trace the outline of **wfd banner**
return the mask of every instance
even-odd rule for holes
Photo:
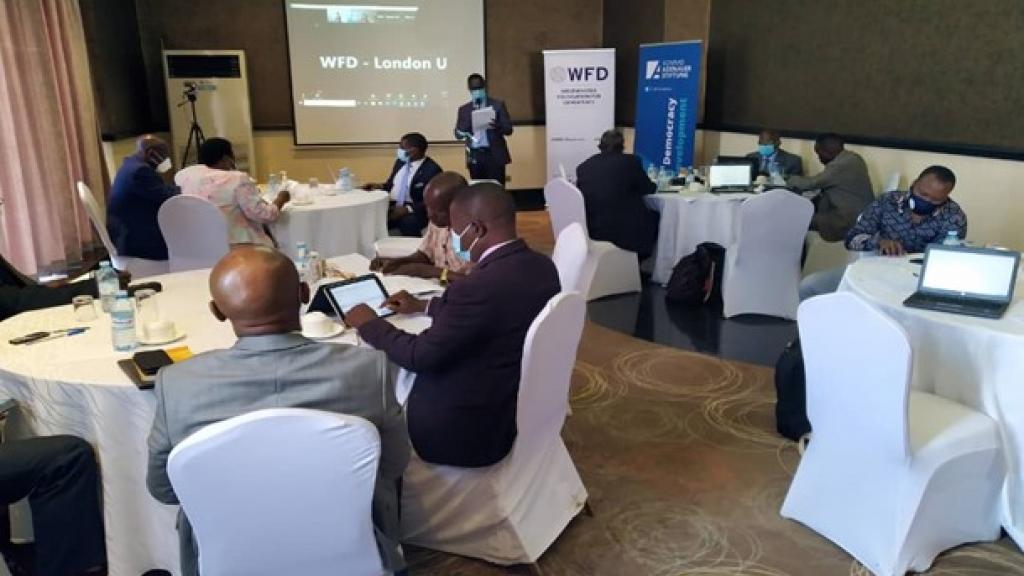
[[[603,132],[614,127],[615,49],[590,49],[586,50],[544,50],[547,152],[547,175],[549,180],[561,175],[561,167],[573,182],[577,165],[597,152],[597,145]]]
[[[702,41],[641,45],[639,51],[638,84],[634,152],[642,158],[645,169],[652,163],[659,169],[666,168],[674,175],[678,173],[680,167],[688,167],[693,165],[694,143],[700,76]]]

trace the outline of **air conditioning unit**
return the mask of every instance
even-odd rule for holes
[[[255,176],[256,170],[248,83],[244,50],[163,50],[164,73],[171,131],[173,158],[176,166],[181,167],[197,163],[198,143],[205,138],[222,137],[232,141],[237,169]]]

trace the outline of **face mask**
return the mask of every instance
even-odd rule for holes
[[[911,192],[910,197],[908,201],[908,205],[912,211],[916,214],[924,216],[928,215],[935,211],[938,207],[938,205]]]
[[[398,148],[396,152],[396,156],[399,161],[405,163],[409,161],[409,154],[406,149]]]
[[[154,169],[159,173],[165,173],[172,168],[172,160],[168,157],[159,163]]]
[[[482,103],[486,101],[486,89],[482,88],[477,89],[473,89],[469,91],[474,101]]]
[[[759,154],[763,157],[768,157],[772,156],[775,152],[775,148],[774,144],[760,144],[758,147]]]
[[[471,262],[471,251],[479,239],[479,237],[467,248],[463,250],[461,239],[462,235],[464,235],[473,224],[468,224],[460,234],[456,234],[453,230],[451,233],[452,249],[458,259],[464,262]]]

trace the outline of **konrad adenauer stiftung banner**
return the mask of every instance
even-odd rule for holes
[[[603,132],[614,127],[615,49],[589,49],[585,50],[547,50],[543,52],[544,58],[547,152],[547,180],[561,176],[563,171],[574,182],[576,166],[598,151],[597,146]]]
[[[700,41],[641,45],[639,51],[637,105],[635,121],[635,153],[642,158],[645,169],[652,163],[659,169],[665,168],[675,175],[679,168],[693,166],[694,143],[700,76],[700,69],[702,45]]]

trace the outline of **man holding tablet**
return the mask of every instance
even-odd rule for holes
[[[367,305],[357,305],[346,314],[345,322],[356,329],[365,342],[385,352],[391,361],[416,375],[407,405],[407,420],[411,442],[419,458],[430,463],[467,467],[485,467],[501,461],[509,452],[516,436],[516,408],[524,341],[530,325],[549,300],[561,290],[556,269],[550,259],[530,249],[516,234],[514,201],[498,184],[482,183],[458,190],[451,205],[452,242],[457,255],[476,264],[473,273],[451,285],[443,296],[424,303],[403,291],[388,299],[387,306],[399,314],[427,313],[432,319],[432,326],[417,336],[400,330],[381,318]]]

